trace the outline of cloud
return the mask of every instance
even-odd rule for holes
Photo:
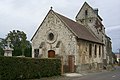
[[[116,25],[110,27],[107,27],[106,30],[108,32],[110,32],[114,30],[118,30],[119,29],[120,31],[120,24]]]
[[[59,13],[64,15],[64,16],[68,17],[72,19],[75,19],[75,17],[78,12],[82,6],[83,4],[86,0],[57,0],[59,1],[53,0],[0,0],[0,33],[0,37],[5,37],[6,34],[11,30],[18,29],[23,31],[26,32],[27,35],[29,40],[30,40],[32,36],[44,18],[49,10],[52,5],[54,10]],[[103,24],[105,25],[106,31],[106,32],[112,39],[115,50],[116,48],[117,42],[118,44],[120,43],[118,39],[115,39],[120,37],[118,34],[120,34],[120,26],[117,24],[120,24],[120,14],[119,16],[120,11],[119,6],[120,8],[120,0],[87,0],[88,4],[94,8],[98,8],[99,9],[99,13],[100,15],[103,19]],[[115,26],[110,26],[112,25],[117,25]]]

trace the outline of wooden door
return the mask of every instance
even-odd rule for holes
[[[74,55],[69,55],[68,58],[68,64],[69,72],[74,72],[75,70],[74,57]]]
[[[53,50],[49,50],[48,53],[48,58],[55,58],[55,51]]]

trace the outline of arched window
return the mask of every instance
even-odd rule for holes
[[[89,57],[92,57],[92,44],[89,44]]]
[[[85,10],[85,16],[89,15],[88,14],[88,10]]]
[[[97,57],[97,45],[95,45],[95,49],[94,56]]]
[[[101,57],[101,46],[99,46],[99,57]]]

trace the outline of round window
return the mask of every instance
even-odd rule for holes
[[[53,33],[49,33],[48,38],[51,42],[54,38],[54,34]]]
[[[46,35],[46,39],[48,43],[54,43],[56,41],[57,37],[57,33],[55,31],[51,30],[50,30],[48,31],[47,31]]]

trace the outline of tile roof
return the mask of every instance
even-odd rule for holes
[[[90,33],[90,31],[84,26],[66,17],[57,13],[52,10],[50,10],[46,16],[52,11],[62,22],[66,25],[69,29],[70,30],[77,36],[77,38],[89,41],[98,43],[103,44],[98,38],[92,35],[92,33]],[[32,41],[34,37],[40,28],[43,22],[41,24],[33,36],[31,40]],[[45,16],[45,18],[46,18],[46,17]],[[44,21],[44,20],[43,19],[43,21]]]
[[[90,34],[90,31],[84,26],[68,18],[57,13],[53,11],[57,17],[59,17],[66,25],[79,39],[83,39],[89,41],[100,43],[103,43],[98,39],[96,38],[98,37],[93,36],[91,32]]]

